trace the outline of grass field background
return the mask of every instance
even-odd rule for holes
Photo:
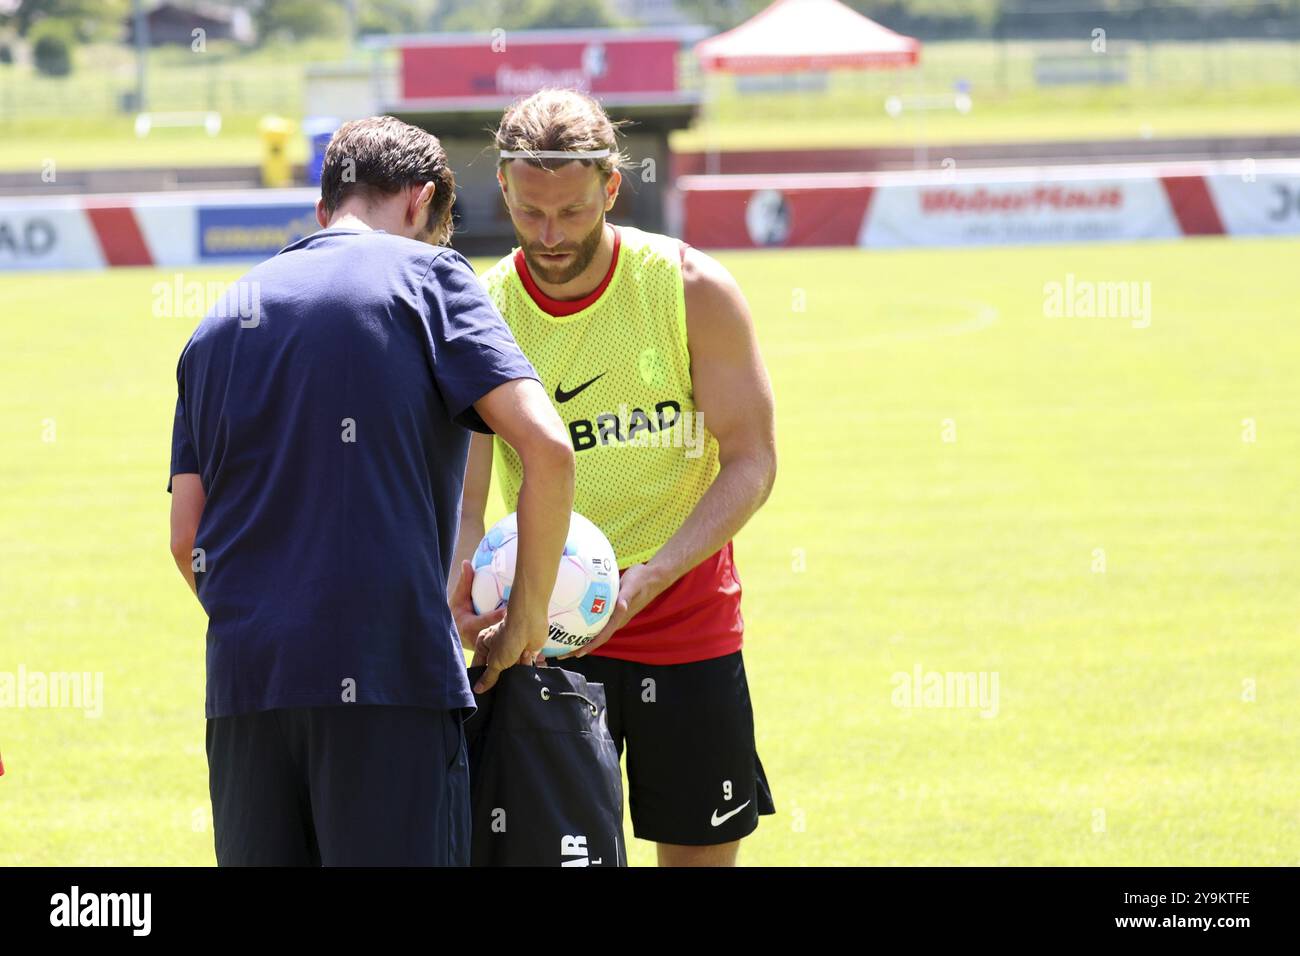
[[[1168,243],[898,252],[806,250],[719,255],[748,292],[777,395],[780,467],[774,495],[737,541],[758,741],[779,809],[743,847],[746,864],[1300,865],[1299,504],[1300,242],[1207,239]],[[0,710],[0,864],[212,864],[213,854],[203,741],[203,616],[168,555],[166,486],[176,358],[195,320],[153,316],[153,285],[173,272],[123,269],[100,273],[5,275],[0,363],[0,671],[103,671],[105,704],[98,720],[72,710]],[[1151,326],[1137,329],[1128,318],[1048,318],[1043,284],[1077,280],[1150,282]],[[998,712],[895,707],[893,674],[922,670],[998,672]],[[234,270],[191,269],[185,279],[232,280]],[[651,863],[653,847],[633,841],[632,863]]]

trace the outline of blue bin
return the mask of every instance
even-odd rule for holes
[[[335,117],[310,117],[303,121],[303,130],[309,142],[307,172],[308,183],[312,185],[320,185],[324,157],[327,147],[333,134],[342,123]]]

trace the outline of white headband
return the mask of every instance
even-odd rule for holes
[[[608,148],[595,150],[583,151],[570,151],[548,150],[533,151],[523,150],[500,150],[500,159],[598,159],[608,157],[612,151]]]

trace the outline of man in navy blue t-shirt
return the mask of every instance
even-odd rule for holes
[[[435,865],[468,863],[469,804],[462,722],[474,705],[446,592],[470,431],[495,432],[519,451],[524,463],[518,565],[508,607],[471,623],[496,629],[480,693],[509,665],[533,661],[547,638],[547,608],[572,509],[573,457],[568,435],[530,366],[463,256],[447,248],[455,183],[438,139],[389,116],[348,123],[335,134],[325,156],[318,218],[324,229],[289,246],[242,277],[198,327],[180,357],[171,467],[173,555],[207,613],[207,740],[217,859],[220,865]]]

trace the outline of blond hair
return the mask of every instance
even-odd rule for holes
[[[568,89],[545,88],[512,104],[506,110],[494,135],[496,149],[533,153],[544,151],[576,152],[610,149],[609,157],[577,159],[524,158],[524,162],[548,169],[568,162],[579,162],[596,167],[604,180],[628,163],[628,157],[617,147],[616,134],[628,121],[612,122],[599,102],[585,93]],[[512,160],[498,159],[499,170]]]

